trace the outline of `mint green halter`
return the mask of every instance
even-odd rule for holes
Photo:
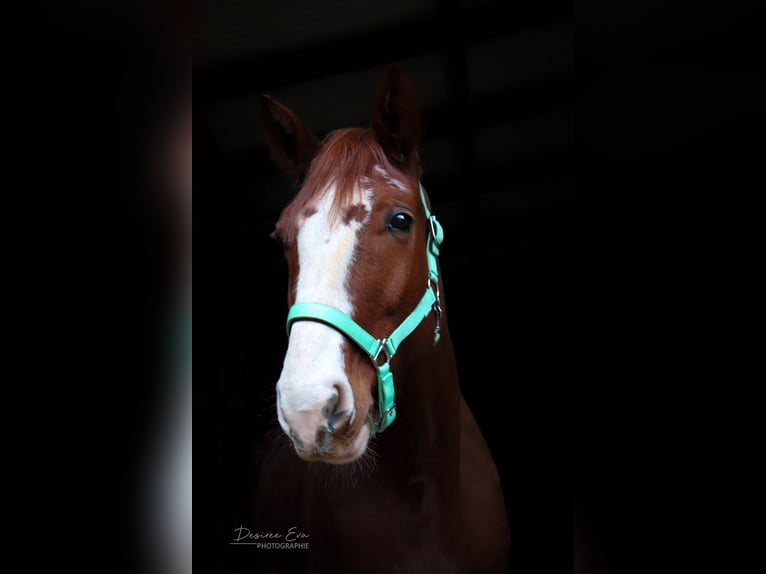
[[[390,362],[400,345],[420,324],[433,309],[437,318],[434,336],[434,344],[439,341],[441,308],[440,304],[438,262],[439,248],[443,240],[443,228],[429,209],[424,190],[421,183],[419,190],[429,227],[427,247],[428,277],[425,292],[416,307],[387,338],[376,339],[344,312],[325,304],[306,302],[295,303],[289,310],[287,318],[288,337],[294,321],[314,321],[324,323],[345,335],[359,346],[370,358],[377,372],[379,416],[373,427],[373,434],[382,432],[396,419],[396,410],[393,374],[390,368]]]

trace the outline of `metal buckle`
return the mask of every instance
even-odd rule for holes
[[[379,347],[376,352],[373,356],[372,359],[375,365],[379,367],[391,361],[391,357],[386,347],[387,338],[383,338],[378,340]],[[385,357],[385,361],[381,363],[379,361],[379,357],[382,351]]]

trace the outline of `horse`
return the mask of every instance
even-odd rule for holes
[[[275,393],[279,428],[268,434],[259,448],[253,522],[257,536],[289,538],[301,532],[307,548],[260,552],[258,558],[269,572],[462,573],[504,573],[510,550],[510,535],[498,471],[478,425],[461,394],[448,322],[438,256],[443,233],[421,182],[420,121],[413,86],[400,67],[391,66],[375,96],[370,126],[335,130],[321,142],[287,106],[266,95],[260,96],[259,116],[272,157],[299,190],[278,218],[273,235],[283,245],[288,271],[288,345]]]

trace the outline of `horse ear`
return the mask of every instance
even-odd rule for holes
[[[289,108],[267,95],[261,94],[259,105],[260,119],[271,154],[277,164],[296,185],[300,185],[309,167],[321,144],[317,137],[307,128],[303,124]]]
[[[405,171],[419,169],[417,149],[420,137],[420,119],[413,87],[401,68],[397,66],[391,66],[378,90],[373,108],[371,124],[377,139],[392,163]]]

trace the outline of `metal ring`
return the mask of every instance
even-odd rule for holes
[[[433,240],[437,247],[440,245],[443,239],[443,230],[435,215],[432,214],[429,216],[430,232]]]
[[[391,361],[391,357],[386,346],[387,338],[383,338],[378,340],[379,346],[372,358],[374,364],[379,367]],[[386,360],[382,363],[379,363],[378,360],[382,350]]]

